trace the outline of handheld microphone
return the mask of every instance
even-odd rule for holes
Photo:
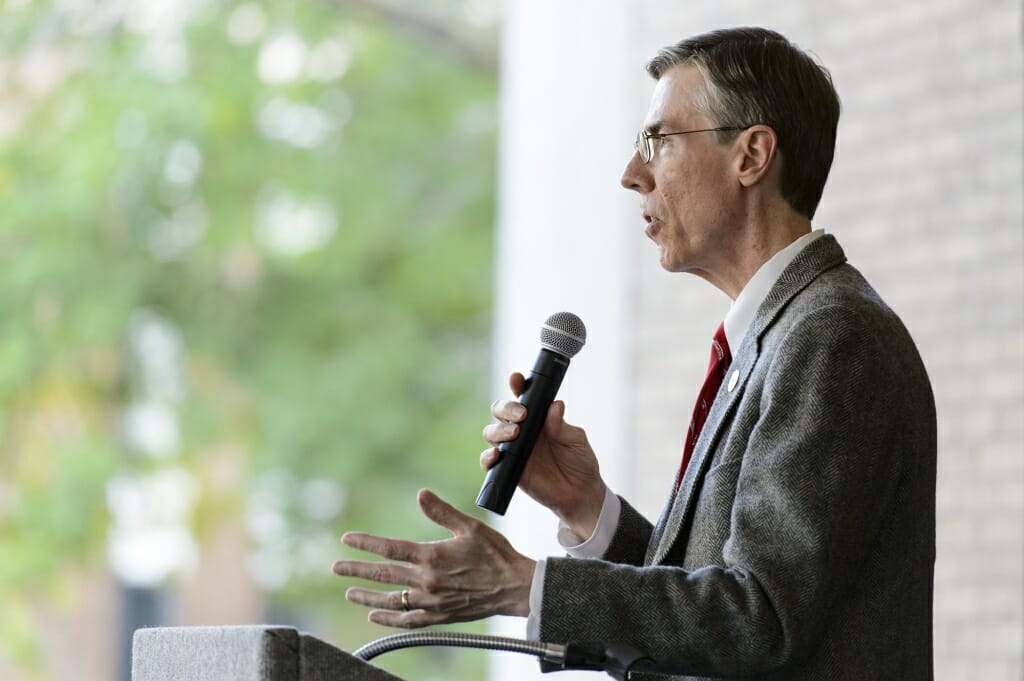
[[[518,402],[527,409],[526,419],[519,424],[520,432],[516,439],[499,445],[500,460],[488,471],[476,503],[480,507],[501,515],[505,514],[547,415],[550,406],[554,400],[570,361],[582,348],[586,340],[586,330],[582,321],[572,313],[560,312],[549,316],[541,329],[540,338],[542,347]]]

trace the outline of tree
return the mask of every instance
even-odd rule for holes
[[[244,513],[252,520],[253,570],[278,601],[338,633],[342,619],[365,616],[342,600],[343,587],[327,573],[342,529],[437,535],[418,518],[412,494],[428,484],[469,506],[482,477],[475,464],[486,407],[496,113],[494,72],[405,31],[385,5],[296,3],[129,3],[80,9],[25,2],[0,9],[4,76],[0,93],[0,250],[3,254],[0,357],[0,600],[5,604],[0,636],[8,655],[27,663],[36,656],[30,604],[60,590],[70,562],[101,561],[125,529],[124,508],[153,509],[152,489],[191,490],[176,519],[198,543],[220,516]],[[218,486],[212,462],[225,449],[237,454],[244,486]],[[150,580],[174,580],[179,566],[143,565]],[[357,635],[382,633],[347,623]],[[184,487],[145,485],[184,479]]]

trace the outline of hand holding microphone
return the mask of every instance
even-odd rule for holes
[[[578,534],[589,536],[600,512],[605,492],[596,457],[588,442],[584,430],[563,421],[565,407],[563,403],[553,401],[569,360],[582,347],[586,332],[579,318],[567,312],[550,316],[541,332],[542,348],[529,378],[514,372],[510,378],[510,387],[519,400],[498,400],[492,406],[492,414],[499,422],[487,426],[483,432],[484,438],[493,446],[481,454],[481,466],[489,470],[477,504],[502,515],[505,511],[517,484],[534,499],[554,512]]]

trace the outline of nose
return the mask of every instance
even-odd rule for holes
[[[650,192],[654,186],[654,180],[649,168],[649,164],[644,164],[640,158],[639,154],[634,151],[627,164],[620,179],[620,184],[625,188],[643,194]]]

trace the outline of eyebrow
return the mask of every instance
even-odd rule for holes
[[[659,120],[645,126],[644,129],[648,134],[657,134],[663,128],[665,124],[663,120]]]

